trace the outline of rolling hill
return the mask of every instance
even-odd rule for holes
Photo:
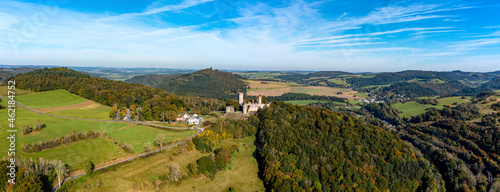
[[[237,92],[246,92],[246,88],[247,84],[243,81],[246,78],[227,72],[225,72],[208,68],[190,74],[176,75],[153,75],[137,76],[131,79],[124,81],[129,83],[142,84],[151,86],[155,88],[160,88],[165,90],[165,91],[180,95],[201,97],[222,99],[223,100],[232,99],[236,98]]]

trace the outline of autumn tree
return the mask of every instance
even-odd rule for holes
[[[112,119],[114,119],[116,116],[117,110],[118,112],[118,108],[115,104],[111,109],[109,113],[109,117]]]
[[[147,151],[147,153],[151,151],[151,142],[147,142],[144,144],[144,149],[146,153]]]
[[[162,145],[165,139],[165,135],[160,133],[161,134],[157,134],[155,138],[155,145],[160,147],[160,149],[162,149]]]
[[[84,170],[86,174],[86,175],[91,176],[93,175],[93,172],[95,168],[95,165],[86,157],[85,156],[83,163]]]

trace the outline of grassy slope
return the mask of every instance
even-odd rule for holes
[[[83,161],[85,157],[89,158],[94,164],[96,164],[116,159],[117,158],[129,155],[125,152],[118,146],[113,143],[108,138],[100,138],[90,139],[73,143],[68,144],[45,150],[40,152],[31,154],[27,154],[23,153],[23,155],[30,157],[36,158],[41,157],[48,159],[57,159],[61,160],[66,163],[71,167],[71,170],[75,170],[82,169]]]
[[[155,136],[161,133],[166,136],[166,142],[173,141],[181,139],[185,137],[192,136],[197,130],[177,131],[168,131],[150,127],[144,126],[134,126],[132,127],[107,133],[107,135],[114,139],[116,141],[122,141],[130,144],[133,146],[135,153],[139,153],[144,152],[144,144],[147,142],[151,142],[152,145],[154,145]]]
[[[49,141],[55,138],[58,138],[71,133],[74,131],[79,132],[87,132],[88,130],[99,131],[105,130],[108,132],[127,126],[127,124],[123,123],[102,122],[92,121],[86,121],[66,119],[47,116],[36,113],[20,108],[16,108],[16,118],[15,123],[18,130],[17,138],[16,142],[20,145],[24,141],[28,143],[34,143],[40,141]],[[34,132],[27,135],[23,135],[20,129],[21,125],[28,125],[32,127],[34,123],[37,119],[41,119],[47,126],[41,131]],[[5,156],[8,144],[6,139],[0,139],[0,157]],[[0,125],[0,130],[6,130],[8,125],[8,121],[3,121]],[[7,110],[5,109],[0,110],[1,118],[7,119]],[[0,135],[2,138],[6,137],[7,133],[6,131],[1,131]],[[6,101],[2,101],[0,104],[6,105]]]
[[[156,179],[160,176],[169,174],[168,167],[173,164],[178,164],[180,167],[181,174],[186,174],[188,163],[195,163],[197,159],[208,154],[196,151],[185,153],[175,156],[176,148],[168,150],[164,153],[144,159],[138,160],[128,164],[124,165],[119,170],[99,174],[90,179],[82,178],[77,180],[71,191],[80,191],[87,185],[91,185],[91,188],[85,188],[85,191],[134,191],[133,184],[137,181],[141,182]],[[264,191],[264,187],[262,182],[258,177],[258,165],[252,154],[255,150],[253,143],[255,137],[236,140],[225,140],[218,144],[218,146],[237,143],[240,147],[240,152],[235,152],[232,156],[232,161],[226,171],[221,171],[216,174],[214,181],[202,175],[192,178],[184,179],[180,185],[169,185],[159,191],[211,191],[215,192],[222,191],[229,187],[235,187],[237,191]],[[95,184],[99,178],[102,182],[102,187],[96,187]],[[155,191],[152,189],[145,191]],[[172,156],[172,160],[168,159]],[[196,186],[196,190],[192,189]]]
[[[87,118],[90,119],[106,119],[104,120],[110,119],[109,116],[109,112],[111,109],[111,107],[103,105],[99,105],[98,107],[92,108],[82,108],[65,110],[59,111],[49,112],[49,114],[71,117]]]
[[[16,100],[23,105],[30,108],[42,108],[57,107],[64,106],[81,103],[87,101],[87,100],[81,97],[72,94],[64,90],[56,90],[54,91],[40,92],[31,94],[23,95],[16,97]]]
[[[437,105],[425,104],[421,104],[417,102],[399,103],[394,104],[393,107],[403,112],[398,115],[402,118],[405,114],[408,117],[414,116],[420,114],[425,113],[427,108],[431,108],[432,107],[439,109],[445,108],[443,107],[447,105],[451,105],[456,102],[459,104],[467,102],[466,100],[462,99],[460,98],[462,97],[449,97],[445,98],[437,99],[438,103]],[[471,98],[466,98],[469,99]]]

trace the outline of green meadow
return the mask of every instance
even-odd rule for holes
[[[132,145],[135,153],[139,153],[144,152],[144,144],[150,141],[153,146],[156,135],[160,134],[164,134],[167,142],[178,140],[187,137],[194,135],[198,131],[196,130],[174,131],[164,130],[156,128],[145,126],[139,125],[128,128],[117,130],[111,132],[107,132],[107,135],[113,139],[118,142],[123,141],[124,143],[128,143]]]
[[[98,138],[85,140],[63,145],[36,153],[28,153],[30,154],[22,153],[22,154],[28,157],[37,158],[42,157],[46,159],[57,159],[61,160],[66,163],[70,166],[72,171],[82,169],[83,163],[84,158],[86,157],[95,164],[97,164],[116,159],[125,156],[129,155],[122,148],[115,144],[107,138],[100,137]]]
[[[109,112],[111,109],[111,107],[99,104],[97,107],[93,108],[81,108],[64,110],[51,112],[47,112],[50,114],[69,117],[74,117],[90,119],[102,119],[106,120],[110,119],[109,116]]]
[[[23,105],[30,108],[43,108],[58,107],[71,105],[81,103],[87,101],[87,100],[83,98],[70,93],[64,90],[56,90],[54,91],[38,92],[36,93],[23,95],[16,97],[16,100]]]
[[[194,163],[200,158],[210,154],[196,151],[182,153],[177,155],[179,148],[175,147],[162,153],[143,159],[136,160],[130,163],[123,165],[118,169],[95,175],[92,178],[84,177],[76,179],[74,184],[70,191],[115,191],[119,192],[138,191],[132,187],[138,183],[151,183],[156,180],[161,176],[169,175],[169,171],[168,167],[174,164],[179,165],[181,174],[188,173],[187,164]],[[224,145],[235,144],[239,144],[239,152],[235,152],[231,156],[232,161],[225,170],[217,172],[213,180],[203,175],[185,178],[183,179],[181,184],[167,184],[159,191],[172,191],[176,192],[195,191],[224,191],[231,186],[238,191],[265,191],[263,183],[258,176],[258,163],[252,155],[256,149],[253,144],[255,137],[241,139],[229,139],[216,142],[216,149]],[[153,187],[139,191],[156,191]],[[100,187],[95,186],[98,180],[102,181]]]
[[[446,106],[451,106],[455,103],[459,104],[469,102],[467,101],[471,98],[467,97],[466,99],[461,99],[461,97],[448,97],[444,98],[437,99],[438,103],[439,102],[437,105],[425,104],[421,104],[417,102],[397,103],[392,105],[393,108],[397,109],[402,112],[404,112],[399,114],[400,117],[405,117],[403,116],[409,117],[424,113],[425,113],[427,108],[431,108],[433,107],[437,109],[441,109],[445,107]]]

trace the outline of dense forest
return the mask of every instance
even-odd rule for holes
[[[246,92],[247,84],[243,81],[244,77],[227,72],[209,69],[200,70],[190,74],[176,75],[159,75],[137,76],[126,81],[130,83],[145,84],[152,84],[154,87],[163,89],[169,92],[181,95],[202,97],[209,98],[214,98],[223,100],[227,100],[236,98],[238,92]]]
[[[500,116],[498,111],[488,114],[481,114],[479,109],[474,105],[469,103],[461,104],[451,107],[446,107],[440,110],[431,108],[425,113],[411,117],[400,118],[397,111],[387,104],[371,104],[364,105],[363,109],[368,111],[376,117],[386,121],[395,126],[385,125],[391,132],[420,149],[423,154],[438,170],[445,182],[445,187],[447,191],[500,191],[500,169],[498,165],[500,162],[499,152],[500,148],[500,126],[497,122],[497,118]],[[487,100],[488,97],[483,98],[482,94],[472,101]],[[481,122],[475,123],[469,122],[470,120],[481,118]],[[362,119],[369,123],[371,119],[365,115]],[[491,109],[498,110],[493,103]],[[354,111],[346,109],[349,112]]]
[[[380,128],[363,122],[350,116],[323,108],[299,106],[274,101],[270,107],[259,111],[257,115],[260,121],[257,136],[258,158],[266,188],[271,191],[394,191],[444,191],[440,177],[433,167],[418,152],[395,136]]]
[[[40,69],[13,77],[17,84],[17,88],[39,92],[40,91],[47,91],[60,89],[64,89],[69,92],[99,103],[110,106],[116,105],[119,107],[126,107],[131,109],[142,108],[141,113],[143,119],[147,120],[160,119],[162,115],[166,112],[172,111],[176,113],[185,110],[201,111],[205,108],[211,111],[216,110],[223,109],[225,103],[218,100],[193,97],[181,97],[167,92],[161,89],[153,88],[143,85],[133,84],[93,77],[67,68],[46,68]]]
[[[495,78],[498,78],[499,74],[495,73],[477,73],[457,71],[445,72],[424,71],[410,70],[408,71],[397,72],[389,73],[380,73],[374,74],[374,77],[370,78],[351,78],[347,79],[347,82],[355,86],[360,87],[374,85],[382,85],[398,83],[414,79],[419,79],[426,80],[437,79],[448,82],[451,81],[463,81],[469,85],[475,85],[469,82],[480,81],[489,81]]]

